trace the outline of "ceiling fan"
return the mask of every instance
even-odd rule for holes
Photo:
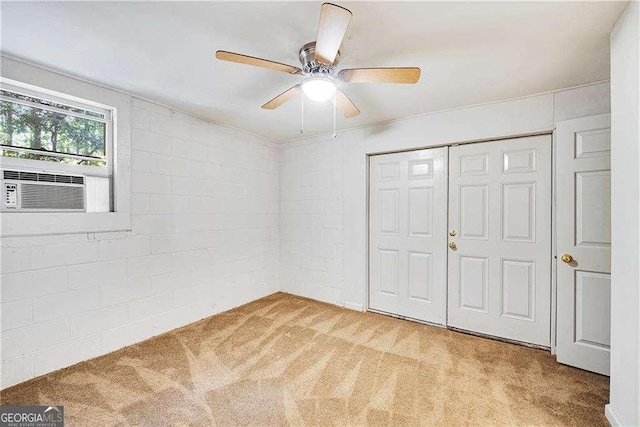
[[[302,91],[307,97],[315,101],[324,101],[334,97],[336,107],[348,118],[354,117],[361,113],[341,89],[337,87],[337,82],[358,83],[396,83],[415,84],[419,80],[421,69],[414,67],[392,68],[363,68],[335,70],[340,58],[340,47],[353,14],[345,8],[329,3],[324,3],[321,8],[320,20],[316,41],[305,44],[299,51],[299,58],[302,66],[298,67],[264,59],[221,50],[216,52],[216,59],[255,66],[307,77],[303,81],[280,94],[263,105],[262,108],[271,110],[277,108],[297,95]]]

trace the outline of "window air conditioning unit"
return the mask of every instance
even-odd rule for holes
[[[43,212],[47,211],[64,212],[86,212],[86,189],[84,176],[55,174],[12,170],[2,170],[2,195],[1,212]]]

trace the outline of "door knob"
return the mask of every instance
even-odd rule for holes
[[[450,236],[453,237],[457,235],[455,234],[457,234],[455,230],[452,229],[449,233]]]
[[[561,256],[561,260],[565,263],[570,263],[574,260],[572,256],[569,254],[564,254]]]
[[[457,250],[457,246],[455,242],[451,242],[450,244],[449,242],[449,246],[452,250],[456,251],[454,250]]]

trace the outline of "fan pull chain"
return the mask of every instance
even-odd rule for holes
[[[333,97],[333,107],[334,105],[333,112],[333,138],[336,138],[337,136],[336,125],[336,111],[337,107],[336,102],[336,92],[334,92]]]
[[[304,94],[301,94],[301,126],[300,133],[303,134],[304,134]]]

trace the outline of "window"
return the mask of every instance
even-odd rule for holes
[[[43,182],[53,175],[57,183],[61,175],[84,178],[86,197],[86,211],[17,212],[0,209],[0,237],[29,236],[78,233],[118,232],[131,230],[131,113],[133,100],[131,95],[110,89],[20,61],[0,56],[0,98],[0,106],[11,104],[17,110],[21,106],[34,108],[39,114],[60,113],[67,120],[75,122],[65,123],[67,132],[63,139],[54,123],[54,133],[40,129],[40,150],[38,151],[37,126],[5,120],[0,111],[0,169],[13,171],[33,173]],[[13,138],[6,137],[12,130],[5,127],[13,122]],[[0,177],[6,181],[3,172]]]
[[[110,123],[110,112],[85,106],[69,105],[48,99],[3,88],[0,92],[1,105],[0,110],[0,144],[3,156],[101,167],[107,167],[107,134]]]
[[[88,212],[110,212],[114,211],[113,192],[113,178],[112,139],[114,110],[91,102],[32,86],[3,82],[0,91],[0,155],[3,170],[19,170],[30,172],[82,175],[86,184],[85,201],[82,208]]]

